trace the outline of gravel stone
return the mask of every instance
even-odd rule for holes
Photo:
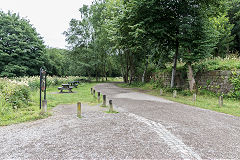
[[[8,126],[0,127],[0,159],[240,159],[240,118],[228,115],[173,102],[157,97],[117,87],[112,82],[96,85],[95,89],[106,95],[108,100],[113,100],[113,107],[120,113],[114,114],[103,112],[109,109],[95,106],[82,105],[82,118],[77,118],[77,105],[59,105],[52,110],[53,116],[41,120]]]
[[[240,117],[231,116],[226,114],[190,106],[169,101],[162,98],[133,91],[130,89],[119,88],[112,83],[107,83],[105,84],[100,84],[95,87],[96,91],[101,91],[101,93],[106,94],[108,99],[112,99],[115,107],[119,107],[123,110],[161,125],[166,129],[186,146],[192,149],[193,152],[203,159],[240,159]]]
[[[170,157],[177,158],[182,158],[177,154],[172,152],[171,148],[160,139],[157,133],[149,129],[148,125],[140,123],[134,118],[128,115],[130,113],[123,112],[116,114],[109,114],[102,111],[107,110],[98,106],[83,106],[83,118],[77,118],[76,113],[76,105],[60,105],[53,109],[53,116],[46,119],[25,123],[8,126],[0,127],[0,155],[1,159],[165,159]]]

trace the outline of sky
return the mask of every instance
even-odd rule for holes
[[[30,20],[30,24],[32,24],[43,39],[46,45],[50,47],[59,48],[66,48],[67,44],[65,41],[65,37],[62,33],[69,28],[69,23],[72,18],[80,19],[80,15],[79,8],[81,8],[83,4],[90,5],[92,2],[92,0],[0,0],[0,10],[4,11],[5,13],[9,10],[15,13],[19,13],[20,17],[23,17]]]

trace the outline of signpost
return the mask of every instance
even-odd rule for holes
[[[47,77],[46,70],[42,69],[44,68],[42,66],[40,69],[40,109],[42,109],[42,104],[43,102],[43,110],[45,113],[47,104],[46,97],[46,83]],[[42,101],[42,92],[44,92],[44,100]]]

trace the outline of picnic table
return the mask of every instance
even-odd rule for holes
[[[75,87],[76,89],[79,83],[79,81],[71,81],[73,82],[68,82],[69,85],[70,83],[70,85]]]
[[[63,91],[64,90],[69,90],[67,91],[72,92],[73,87],[70,86],[70,84],[62,84],[62,87],[58,87],[58,91],[59,89],[61,94]]]

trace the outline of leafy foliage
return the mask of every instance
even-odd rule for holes
[[[75,63],[71,61],[69,57],[69,51],[63,49],[51,48],[46,48],[46,53],[44,57],[44,61],[45,61],[44,65],[47,69],[47,72],[49,75],[62,76],[69,74],[69,62],[70,64]]]
[[[1,101],[6,101],[3,103],[10,106],[13,108],[18,108],[22,107],[27,106],[30,99],[30,88],[23,83],[18,82],[14,81],[1,79],[0,82],[0,89],[1,89],[0,93]]]
[[[218,58],[213,58],[205,59],[205,60],[195,64],[194,67],[197,70],[194,72],[203,71],[221,70],[235,70],[240,69],[240,60],[238,56],[234,55],[228,55],[228,56],[224,58],[216,57]]]
[[[166,63],[173,62],[172,80],[174,80],[174,70],[176,69],[178,61],[185,63],[189,68],[189,70],[198,70],[190,67],[194,66],[194,64],[207,58],[220,56],[224,59],[233,49],[233,41],[237,36],[235,30],[237,26],[238,15],[237,6],[233,7],[232,4],[238,4],[240,0],[234,0],[230,1],[224,0],[213,0],[209,1],[203,0],[182,0],[178,1],[150,0],[95,0],[91,6],[83,6],[80,10],[82,16],[81,20],[71,20],[69,30],[65,32],[66,38],[72,50],[71,55],[79,60],[77,67],[79,72],[89,76],[103,77],[113,69],[121,72],[125,82],[131,83],[134,81],[146,81],[148,76],[152,70],[166,68]]]
[[[232,75],[229,79],[229,80],[233,86],[233,90],[230,94],[232,98],[233,97],[239,99],[240,97],[240,74],[236,72],[232,72]]]
[[[107,80],[107,76],[115,75],[119,75],[120,71],[116,69],[117,65],[114,55],[112,55],[111,50],[112,50],[110,46],[112,45],[108,38],[108,34],[107,29],[105,25],[105,19],[104,17],[108,16],[105,11],[106,7],[102,1],[95,1],[93,5],[89,7],[85,5],[81,8],[79,10],[81,14],[82,18],[81,20],[72,19],[70,23],[70,28],[64,32],[66,39],[72,50],[69,57],[75,60],[73,65],[71,65],[72,74],[75,75],[94,76],[99,80],[99,77],[105,77]]]
[[[232,49],[234,37],[231,33],[234,25],[229,22],[229,18],[225,15],[227,14],[224,14],[219,16],[213,17],[211,17],[210,20],[213,26],[214,30],[215,31],[213,31],[216,36],[217,37],[216,42],[218,42],[214,51],[214,56],[220,56],[223,58],[228,54],[229,54],[231,47]]]
[[[19,15],[10,13],[11,12],[6,13],[0,12],[0,70],[0,76],[3,77],[24,76],[25,75],[34,75],[38,74],[40,68],[44,63],[43,57],[44,51],[44,47],[43,42],[41,38],[36,31],[29,22],[28,20],[22,18],[21,19]]]
[[[229,21],[233,24],[234,24],[234,25],[231,31],[232,31],[232,35],[234,36],[234,47],[240,54],[240,1],[238,0],[232,0],[230,4],[232,6],[228,12]]]

